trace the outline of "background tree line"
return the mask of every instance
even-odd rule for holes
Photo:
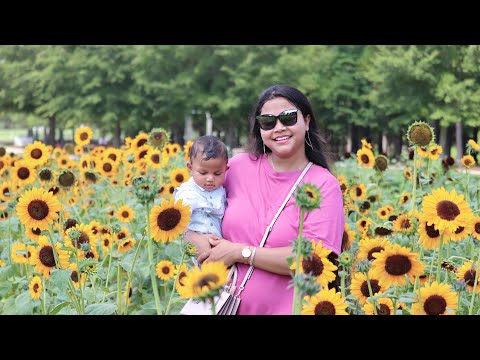
[[[134,136],[140,131],[148,131],[156,126],[170,130],[174,141],[183,144],[193,133],[204,134],[214,131],[232,148],[243,144],[248,131],[248,116],[261,90],[274,83],[290,84],[305,92],[311,101],[321,126],[330,140],[333,149],[340,157],[345,151],[354,152],[361,146],[360,141],[364,136],[383,153],[398,158],[403,144],[407,127],[415,120],[428,121],[435,129],[437,143],[443,146],[444,154],[450,155],[453,146],[462,150],[469,137],[477,140],[480,121],[480,45],[473,45],[198,45],[0,45],[0,120],[7,126],[12,114],[24,114],[25,127],[42,124],[46,126],[45,143],[52,144],[63,141],[63,130],[86,124],[103,134],[113,134],[113,145],[118,147],[126,136]]]

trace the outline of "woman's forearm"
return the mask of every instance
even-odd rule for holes
[[[292,256],[292,247],[268,248],[263,248],[257,247],[253,261],[253,265],[258,268],[274,273],[284,275],[288,275],[293,271],[289,269],[289,266],[287,261],[287,257]],[[243,257],[238,261],[243,263]]]

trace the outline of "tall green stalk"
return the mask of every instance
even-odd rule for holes
[[[155,269],[155,265],[153,257],[153,249],[150,226],[150,205],[147,201],[146,207],[147,213],[147,240],[148,250],[149,266],[150,274],[152,285],[154,296],[157,315],[161,315],[161,308],[160,301],[156,279]]]
[[[470,303],[468,315],[472,315],[474,302],[475,301],[477,285],[478,281],[479,274],[480,260],[480,249],[478,255],[478,256],[475,267],[475,272],[474,285],[473,285],[471,301]]]
[[[443,233],[440,237],[440,241],[438,257],[437,264],[436,280],[439,284],[441,282],[440,279],[440,271],[441,267],[442,255],[444,243],[443,238]]]
[[[304,215],[305,211],[301,206],[300,212],[300,216],[299,233],[297,242],[296,257],[295,262],[296,266],[295,271],[295,278],[297,278],[297,275],[300,271],[301,249],[302,249],[301,245],[303,238],[303,229]],[[301,311],[302,303],[302,295],[297,285],[294,285],[293,305],[292,310],[292,315],[300,315]]]

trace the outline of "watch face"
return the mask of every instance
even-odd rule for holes
[[[244,248],[242,251],[242,255],[245,259],[246,258],[250,257],[251,253],[251,252],[250,248]]]

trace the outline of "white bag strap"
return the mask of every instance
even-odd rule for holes
[[[263,247],[265,243],[267,238],[272,230],[274,224],[280,215],[290,198],[292,196],[301,180],[302,180],[304,176],[313,164],[312,162],[309,162],[299,176],[287,195],[272,221],[266,229],[259,247]],[[243,290],[248,279],[250,279],[252,272],[253,274],[254,267],[255,266],[251,265],[248,270],[239,288],[238,294],[235,296],[239,296]]]

